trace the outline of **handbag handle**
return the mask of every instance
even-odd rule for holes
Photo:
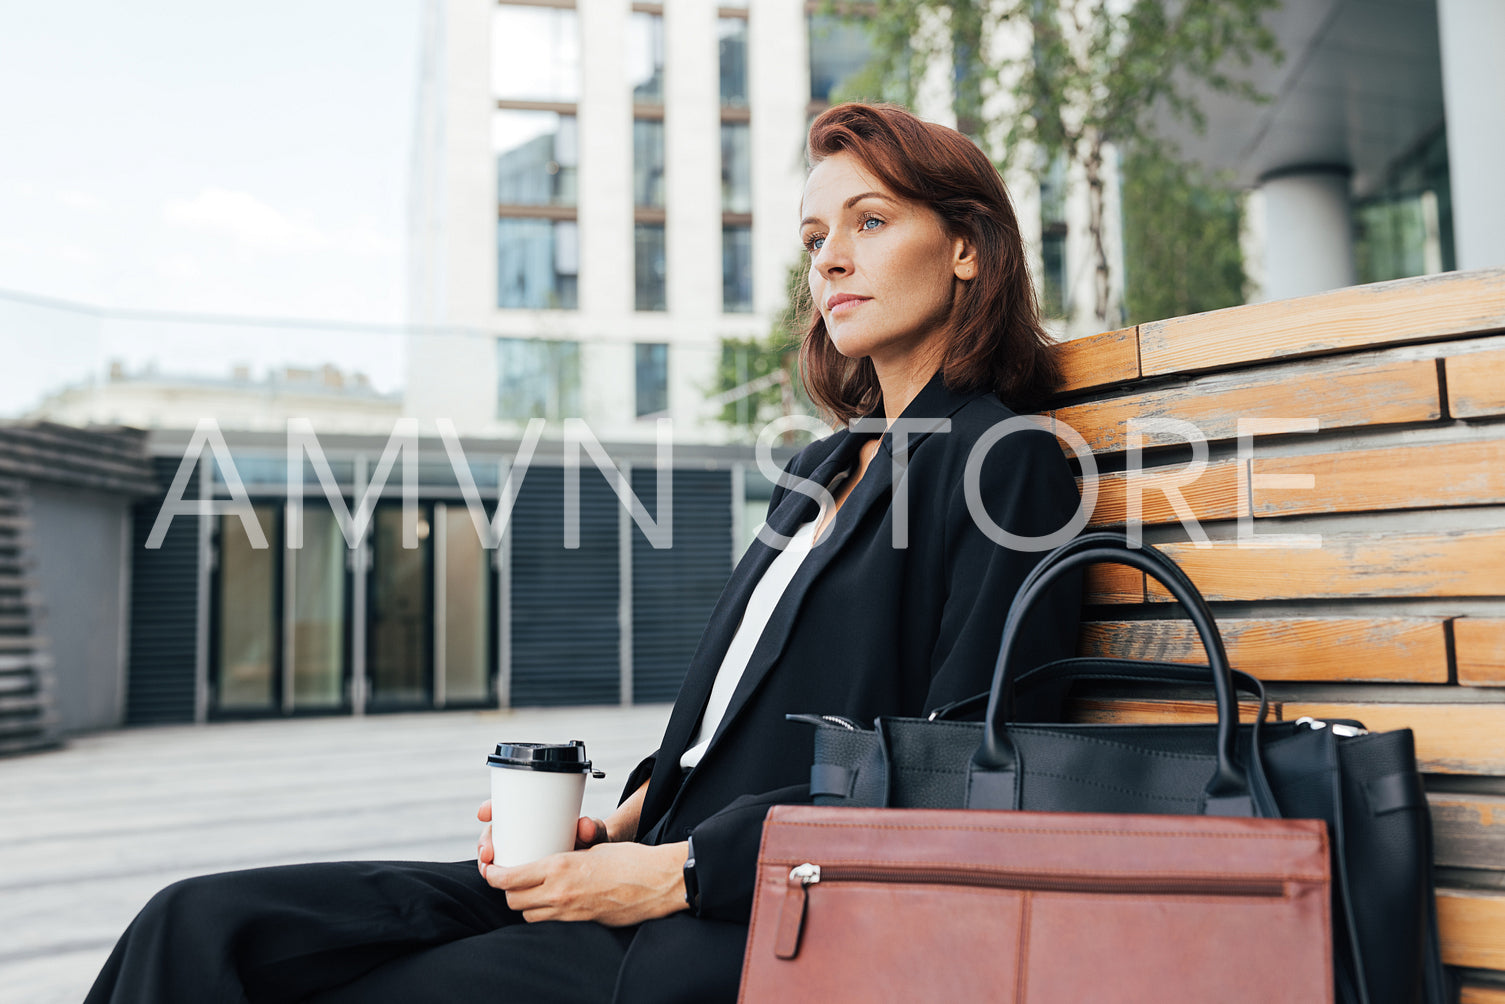
[[[1218,710],[1216,737],[1216,769],[1206,788],[1205,812],[1210,815],[1254,815],[1247,775],[1234,757],[1238,712],[1227,654],[1211,613],[1200,593],[1177,565],[1154,548],[1130,549],[1124,537],[1109,533],[1093,533],[1066,544],[1048,556],[1026,580],[1008,613],[993,678],[982,741],[972,758],[967,785],[968,808],[1017,808],[1019,804],[1019,756],[1003,729],[1012,715],[1013,685],[1008,665],[1029,610],[1055,581],[1074,570],[1097,563],[1116,563],[1130,566],[1156,579],[1186,608],[1208,655]]]

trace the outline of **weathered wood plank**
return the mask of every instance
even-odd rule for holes
[[[1483,969],[1505,969],[1505,893],[1443,888],[1437,891],[1438,930],[1444,964]]]
[[[1212,701],[1154,699],[1099,698],[1069,699],[1066,707],[1067,721],[1083,723],[1184,724],[1203,723],[1217,721],[1216,706]],[[1240,721],[1252,721],[1258,714],[1258,701],[1239,701]]]
[[[1446,375],[1449,413],[1456,418],[1474,418],[1505,414],[1505,349],[1462,354],[1445,358],[1443,363]]]
[[[1190,423],[1209,442],[1237,438],[1239,419],[1274,418],[1319,418],[1323,430],[1438,420],[1442,414],[1441,394],[1435,361],[1424,360],[1340,361],[1306,369],[1297,375],[1279,369],[1253,374],[1219,374],[1187,385],[1072,405],[1056,410],[1053,417],[1073,427],[1097,452],[1117,452],[1128,448],[1129,423],[1168,418]]]
[[[1505,986],[1487,986],[1475,983],[1465,983],[1460,989],[1459,1004],[1505,1004]]]
[[[1309,455],[1253,458],[1251,493],[1255,516],[1287,515],[1444,507],[1505,502],[1505,440],[1390,447]],[[1309,474],[1315,479],[1311,489],[1266,487],[1261,478]]]
[[[1496,870],[1505,868],[1505,796],[1434,793],[1428,795],[1435,838],[1434,855],[1437,864],[1445,866]]]
[[[1505,686],[1505,619],[1493,618],[1458,618],[1453,626],[1459,684],[1478,686]]]
[[[1232,665],[1267,681],[1448,682],[1448,664],[1445,625],[1441,619],[1413,618],[1308,618],[1304,619],[1221,619],[1218,623]],[[1184,620],[1090,622],[1082,624],[1078,651],[1083,655],[1205,664],[1206,657],[1192,624]]]
[[[1436,704],[1314,703],[1290,701],[1270,703],[1271,720],[1292,721],[1304,716],[1326,719],[1357,719],[1373,732],[1410,728],[1414,732],[1418,764],[1426,772],[1457,774],[1505,774],[1505,704]],[[1173,724],[1216,720],[1212,701],[1187,700],[1086,698],[1069,702],[1068,709],[1072,720],[1088,722],[1126,722],[1150,724]],[[1257,709],[1256,705],[1241,701],[1240,719],[1247,720]]]
[[[1356,719],[1372,731],[1388,731],[1404,728],[1411,728],[1415,735],[1417,758],[1422,770],[1436,773],[1493,774],[1505,773],[1505,703],[1477,704],[1449,703],[1314,703],[1287,701],[1281,707],[1281,720],[1294,720],[1300,717]]]
[[[1128,567],[1117,565],[1096,565],[1085,570],[1084,600],[1089,603],[1112,604],[1145,602],[1145,578],[1143,573]]]
[[[1413,533],[1323,534],[1320,547],[1239,546],[1236,540],[1219,540],[1204,548],[1188,542],[1160,544],[1159,549],[1177,562],[1209,601],[1362,597],[1448,597],[1500,595],[1505,578],[1505,530],[1459,531]],[[1150,600],[1170,600],[1170,596],[1156,583],[1150,583]]]
[[[1135,380],[1140,376],[1138,352],[1138,327],[1130,327],[1060,343],[1055,347],[1063,372],[1063,383],[1059,390],[1067,392]]]
[[[1128,506],[1131,492],[1138,492],[1140,511],[1136,517],[1139,522],[1150,525],[1169,523],[1184,519],[1193,521],[1231,519],[1247,514],[1246,495],[1240,492],[1239,461],[1220,461],[1209,465],[1193,480],[1183,484],[1186,475],[1184,467],[1149,468],[1136,472],[1116,472],[1098,477],[1098,500],[1091,520],[1092,525],[1125,524],[1129,518]],[[1183,504],[1185,513],[1175,511],[1178,498]]]
[[[1296,299],[1237,307],[1139,325],[1141,368],[1145,376],[1196,371],[1258,361],[1433,339],[1505,329],[1505,267],[1419,277],[1347,288]]]

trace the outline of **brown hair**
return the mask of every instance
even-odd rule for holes
[[[949,321],[949,337],[941,368],[947,387],[960,392],[991,390],[1018,413],[1033,411],[1061,381],[1052,339],[1042,327],[1017,220],[1005,186],[992,162],[971,140],[953,129],[924,121],[898,106],[851,103],[834,106],[820,115],[810,127],[807,155],[811,168],[840,151],[852,154],[896,195],[927,206],[938,215],[947,236],[968,238],[976,250],[979,271],[957,293]],[[843,357],[832,343],[821,315],[805,294],[802,303],[810,318],[801,349],[802,380],[812,400],[843,422],[875,410],[882,394],[870,359]]]

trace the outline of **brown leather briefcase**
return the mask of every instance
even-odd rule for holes
[[[765,821],[740,997],[744,1002],[960,1000],[1071,1004],[1093,1001],[1135,1002],[1214,1001],[1224,1004],[1277,1000],[1332,1001],[1333,990],[1327,833],[1321,821],[1188,816],[775,806]]]

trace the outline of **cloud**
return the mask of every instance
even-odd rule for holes
[[[57,245],[54,252],[56,258],[66,263],[78,265],[92,265],[98,260],[93,250],[74,244]]]
[[[248,249],[276,253],[336,252],[359,257],[392,258],[400,252],[400,241],[364,223],[342,230],[327,230],[283,212],[247,193],[210,188],[191,198],[171,201],[163,208],[167,222],[182,228],[229,239]]]
[[[157,261],[156,270],[159,275],[165,278],[177,280],[195,280],[200,278],[203,274],[198,262],[191,258],[184,256],[171,256]]]
[[[55,193],[58,202],[71,209],[86,211],[96,211],[104,209],[106,204],[103,199],[91,193],[78,190],[60,190]]]
[[[168,222],[186,229],[229,238],[249,248],[274,252],[302,252],[325,250],[334,242],[317,227],[293,218],[247,193],[217,189],[205,189],[191,199],[170,201],[163,211]]]

